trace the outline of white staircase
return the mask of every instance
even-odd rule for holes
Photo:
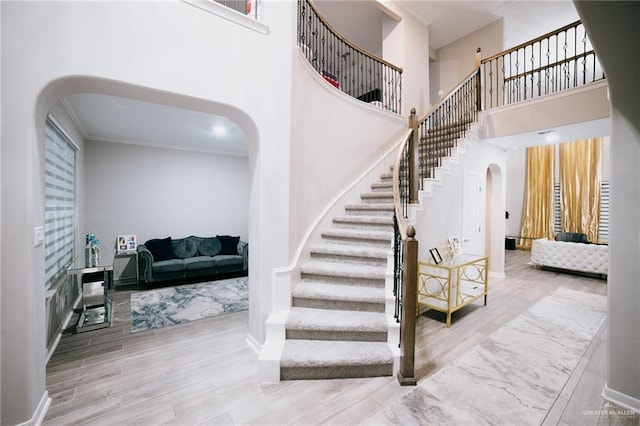
[[[393,317],[394,303],[391,293],[392,283],[393,197],[392,172],[382,173],[379,181],[372,184],[370,192],[362,193],[358,204],[346,204],[341,214],[333,217],[331,225],[321,233],[321,240],[309,249],[309,260],[300,267],[299,283],[291,290],[291,310],[273,315],[273,324],[278,336],[267,350],[263,350],[260,358],[270,373],[264,376],[268,382],[277,368],[279,380],[347,378],[393,375],[399,359],[399,326]],[[419,149],[421,160],[434,163],[430,175],[424,177],[424,187],[419,198],[432,196],[434,185],[441,185],[444,176],[462,153],[467,140],[458,129],[440,129],[423,140]],[[465,124],[459,128],[468,134],[475,132],[476,124]],[[446,157],[433,159],[429,152]],[[437,149],[433,144],[437,140]]]
[[[361,204],[346,205],[344,215],[334,217],[332,227],[321,233],[322,241],[310,248],[310,260],[300,267],[300,282],[292,291],[292,307],[285,324],[286,338],[280,361],[280,376],[281,380],[388,376],[393,374],[394,355],[388,341],[388,320],[385,314],[385,284],[388,258],[392,249],[393,231],[393,196],[391,184],[391,173],[381,175],[381,181],[371,185],[371,192],[361,194]]]

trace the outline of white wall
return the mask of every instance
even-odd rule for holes
[[[508,49],[526,42],[547,33],[555,30],[580,19],[572,1],[560,0],[550,0],[545,2],[547,13],[539,14],[539,8],[533,6],[532,9],[525,7],[518,7],[515,3],[511,3],[513,7],[509,8],[508,13],[509,19],[505,19],[504,28],[504,48]]]
[[[603,394],[606,400],[640,413],[640,318],[640,286],[638,278],[640,274],[640,186],[640,112],[638,106],[638,70],[640,63],[635,47],[628,42],[630,36],[637,38],[638,30],[637,17],[640,13],[640,4],[636,2],[575,2],[576,6],[591,38],[610,85],[612,120],[610,150],[611,176],[611,223],[609,249],[607,382]],[[616,22],[615,31],[611,31],[611,22]]]
[[[504,220],[506,224],[505,233],[509,236],[519,236],[521,231],[524,192],[526,181],[526,148],[512,149],[506,151],[506,196],[505,207],[509,214],[509,219]]]
[[[477,47],[482,49],[481,58],[487,58],[503,50],[503,20],[500,19],[464,37],[436,50],[436,61],[432,62],[430,66],[434,78],[431,79],[430,86],[432,103],[436,103],[439,98],[438,94],[439,90],[445,95],[474,70],[475,66]]]
[[[387,13],[383,18],[382,28],[383,32],[383,59],[403,68],[402,81],[402,114],[407,117],[413,107],[420,117],[430,106],[429,89],[429,37],[428,26],[424,25],[405,9],[391,2],[379,2],[377,6]]]
[[[257,345],[264,340],[264,323],[271,305],[271,272],[274,267],[287,264],[289,253],[289,155],[291,80],[291,61],[295,37],[295,4],[291,2],[266,2],[264,8],[265,32],[255,31],[182,2],[2,2],[2,227],[2,329],[1,366],[2,424],[13,424],[40,420],[48,403],[45,381],[44,254],[42,247],[33,245],[34,228],[44,223],[42,152],[44,121],[47,112],[58,99],[69,94],[87,92],[108,94],[227,116],[237,122],[247,136],[250,148],[249,161],[250,200],[248,240],[254,249],[250,258],[250,300],[249,339]]]
[[[313,69],[301,53],[294,62],[293,91],[305,96],[294,96],[292,104],[293,116],[292,124],[291,173],[296,178],[291,180],[290,204],[291,244],[293,254],[311,225],[318,216],[337,195],[351,182],[359,176],[389,148],[389,138],[408,123],[404,118],[354,99],[330,85]]]
[[[502,220],[494,219],[504,217],[506,156],[504,151],[480,140],[475,140],[471,143],[465,145],[465,152],[458,157],[458,162],[449,163],[447,172],[443,174],[440,185],[434,185],[433,196],[423,197],[421,205],[415,216],[415,225],[420,246],[419,259],[428,258],[429,254],[428,249],[435,247],[441,249],[448,247],[448,238],[454,236],[462,237],[463,229],[463,198],[465,173],[479,176],[483,194],[487,194],[487,169],[492,168],[491,191],[493,204],[489,209],[495,218],[480,217],[484,242],[488,242],[484,247],[491,247],[490,272],[496,275],[502,275],[504,271],[504,227],[495,226],[496,223],[503,224]],[[492,235],[486,235],[487,227],[491,229]],[[490,227],[484,225],[491,222]],[[500,250],[492,250],[498,246]]]
[[[103,142],[89,141],[85,154],[87,167],[86,180],[87,195],[85,199],[86,223],[83,234],[94,233],[101,242],[102,255],[110,259],[113,255],[117,235],[136,234],[140,244],[151,238],[198,236],[238,235],[246,242],[248,237],[249,189],[249,166],[247,157],[211,154],[171,149]]]

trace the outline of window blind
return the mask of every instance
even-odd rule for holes
[[[599,234],[598,236],[599,242],[607,242],[609,235],[609,222],[610,200],[610,181],[603,181],[601,184],[601,200],[599,226]],[[560,184],[555,182],[554,189],[554,230],[556,234],[561,232],[561,215]]]
[[[51,287],[57,280],[66,275],[66,271],[73,261],[76,222],[75,193],[75,146],[51,117],[47,117],[45,129],[45,207],[45,220],[44,224],[45,236],[45,280],[47,288]]]
[[[601,205],[600,210],[599,233],[599,242],[607,242],[609,238],[609,225],[610,203],[610,181],[603,181],[601,188]]]

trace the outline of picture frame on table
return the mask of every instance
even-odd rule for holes
[[[137,242],[136,235],[119,235],[117,238],[117,242],[116,246],[117,250],[117,253],[134,252],[137,248]]]
[[[458,237],[457,236],[453,236],[448,239],[452,255],[454,256],[459,254],[461,249],[460,246],[460,241]]]
[[[429,251],[436,265],[437,265],[442,262],[443,259],[442,258],[437,248],[433,248],[429,250]]]

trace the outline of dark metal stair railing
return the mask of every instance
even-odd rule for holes
[[[490,109],[523,101],[581,86],[601,80],[605,78],[604,72],[595,54],[587,33],[581,21],[577,21],[481,61],[484,109]]]
[[[355,98],[367,103],[375,102],[383,108],[396,113],[401,114],[402,69],[360,48],[348,40],[330,25],[313,4],[310,0],[298,0],[298,16],[297,31],[298,45],[305,55],[312,66],[333,86]]]
[[[424,178],[433,177],[436,165],[440,165],[442,156],[449,156],[460,138],[477,119],[477,115],[480,108],[480,74],[477,68],[436,105],[419,121],[415,114],[415,109],[410,110],[409,125],[410,130],[398,153],[393,169],[394,207],[394,275],[395,317],[400,323],[400,366],[397,379],[401,385],[415,385],[415,337],[417,302],[418,249],[419,245],[414,227],[408,224],[408,206],[418,202],[418,190],[423,189]]]
[[[453,148],[457,147],[457,140],[464,136],[472,123],[476,121],[481,104],[480,95],[480,73],[478,67],[450,92],[419,121],[419,189],[423,189],[424,179],[434,177],[435,169],[442,165],[442,158],[451,156]]]

